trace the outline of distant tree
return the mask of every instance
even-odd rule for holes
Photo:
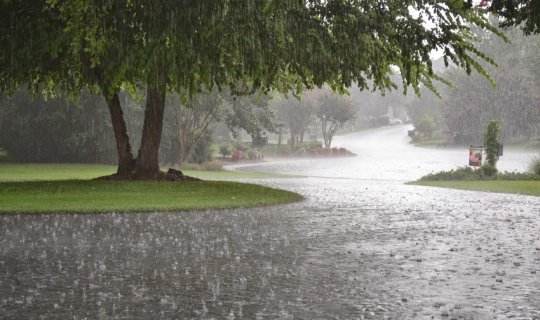
[[[270,97],[267,95],[257,94],[243,95],[241,96],[225,95],[225,99],[230,107],[225,117],[226,124],[232,132],[233,136],[237,136],[239,129],[245,130],[252,138],[252,143],[254,147],[260,146],[263,136],[267,132],[276,132],[277,125],[274,112],[269,105]]]
[[[350,98],[336,94],[327,89],[320,89],[322,90],[313,91],[307,94],[308,96],[306,99],[312,104],[316,116],[320,122],[324,141],[324,145],[328,148],[330,147],[334,136],[340,128],[342,128],[345,123],[355,118],[357,114],[357,108],[351,103]]]
[[[433,116],[432,116],[428,114],[424,114],[421,118],[414,122],[415,128],[419,130],[422,133],[429,138],[431,138],[436,128],[436,124],[434,119]]]
[[[313,118],[314,111],[311,104],[307,103],[291,95],[286,97],[282,97],[273,104],[277,111],[277,116],[279,120],[287,126],[290,136],[291,146],[294,147],[303,142],[305,133]]]
[[[476,29],[476,35],[481,41],[478,48],[491,56],[498,62],[498,67],[487,66],[486,68],[496,83],[496,87],[492,86],[478,75],[467,76],[457,70],[450,69],[442,75],[452,83],[452,87],[443,87],[438,90],[443,99],[438,98],[430,92],[422,92],[422,98],[413,100],[408,106],[409,113],[413,122],[417,121],[426,113],[431,115],[435,120],[437,127],[451,142],[464,145],[481,144],[482,131],[483,125],[493,119],[501,119],[501,139],[505,142],[523,142],[533,137],[540,135],[540,93],[538,89],[540,82],[540,35],[524,36],[518,28],[510,28],[504,31],[505,35],[512,40],[512,44],[508,45],[496,37]]]
[[[215,91],[214,92],[197,94],[188,106],[181,105],[178,96],[171,96],[169,99],[174,111],[176,125],[179,154],[178,161],[179,166],[186,161],[190,159],[200,143],[208,136],[211,126],[216,122],[220,121],[224,113],[224,103],[223,99],[219,93]],[[208,154],[208,151],[204,150],[204,145],[197,148],[205,154]]]
[[[77,101],[70,101],[64,96],[44,100],[38,97],[34,97],[25,90],[19,90],[11,97],[0,97],[0,148],[4,149],[9,153],[11,160],[19,162],[71,162],[104,163],[111,164],[115,162],[114,145],[114,138],[107,117],[106,103],[102,97],[85,92],[81,96]]]

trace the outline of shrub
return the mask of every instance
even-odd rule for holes
[[[221,171],[223,170],[223,166],[219,163],[215,161],[209,161],[202,164],[202,169],[206,171]]]
[[[224,157],[228,157],[226,156],[231,155],[231,147],[228,143],[224,143],[220,145],[219,150],[220,154]]]
[[[239,150],[236,150],[232,152],[232,159],[235,161],[237,161],[245,158],[246,157],[244,152]]]
[[[529,163],[529,168],[531,172],[535,173],[536,175],[540,175],[540,157],[536,156],[538,157],[533,158],[530,164]]]
[[[454,170],[437,172],[438,173],[431,173],[423,177],[419,180],[433,181],[456,180],[478,180],[482,178],[479,170],[474,170],[467,166],[463,166],[465,167],[460,167]]]
[[[484,144],[486,155],[487,163],[491,166],[496,170],[496,164],[498,157],[500,146],[499,141],[500,125],[498,121],[492,119],[487,125],[484,130]],[[491,169],[485,169],[488,170],[493,170]]]
[[[249,149],[248,147],[243,144],[239,142],[235,142],[234,145],[234,150],[245,152]]]
[[[432,115],[424,114],[420,119],[416,121],[415,126],[415,128],[419,130],[421,132],[426,136],[430,138],[431,138],[436,128],[436,123]]]
[[[480,169],[483,175],[487,177],[493,177],[497,172],[498,171],[496,167],[493,165],[489,163],[487,163],[483,165],[482,166]]]

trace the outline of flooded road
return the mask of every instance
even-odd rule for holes
[[[267,179],[258,183],[300,192],[306,201],[289,205],[263,208],[181,213],[74,215],[0,215],[0,319],[358,319],[540,319],[540,199],[536,197],[452,190],[404,185],[403,181],[417,178],[426,173],[463,165],[467,159],[467,150],[443,151],[410,147],[403,139],[404,126],[379,129],[337,138],[335,143],[357,152],[359,157],[268,163],[248,169],[303,174],[309,178]],[[506,151],[499,168],[510,170],[525,168],[531,154]]]

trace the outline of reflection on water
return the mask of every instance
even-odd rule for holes
[[[402,181],[423,174],[424,167],[410,163],[403,159],[418,159],[415,149],[393,138],[402,127],[383,129],[368,139],[369,133],[338,138],[338,142],[360,154],[357,158],[312,161],[313,168],[303,168],[299,163],[258,165],[257,170],[303,171],[313,176],[335,176],[356,179],[308,178],[262,180],[258,183],[296,191],[306,196],[306,201],[290,205],[261,208],[184,213],[9,215],[0,216],[0,319],[335,319],[540,319],[540,200],[534,197],[461,191],[403,185]],[[385,134],[401,151],[395,154],[379,144]],[[362,158],[385,154],[376,165]],[[427,150],[434,168],[442,158]],[[466,153],[456,152],[455,161],[466,161]]]

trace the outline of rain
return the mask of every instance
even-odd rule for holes
[[[540,319],[540,107],[538,103],[540,31],[532,18],[515,22],[493,1],[462,2],[466,9],[492,5],[493,16],[474,13],[464,19],[458,9],[415,0],[414,10],[394,1],[303,1],[288,9],[286,1],[248,1],[244,4],[202,2],[183,12],[165,0],[159,5],[132,2],[73,8],[67,3],[47,2],[34,24],[27,18],[28,31],[14,21],[16,4],[6,3],[7,28],[26,36],[37,24],[45,29],[31,41],[44,37],[69,47],[46,51],[31,44],[28,55],[14,56],[22,40],[4,34],[0,39],[7,53],[0,55],[0,170],[0,319]],[[144,200],[140,210],[92,209],[92,200],[77,211],[61,183],[89,185],[95,193],[105,184],[129,187],[113,192],[111,207],[130,194]],[[217,179],[226,186],[247,186],[243,194],[229,194],[231,187],[218,191],[227,201],[252,198],[251,183],[300,195],[292,201],[217,205],[203,193]],[[150,192],[173,186],[197,187],[186,197],[202,199],[206,207],[161,210],[144,204],[160,197]],[[26,202],[11,210],[15,196],[43,199],[43,207],[59,202],[58,210],[39,211]],[[452,41],[437,22],[441,18],[466,36]],[[477,64],[456,49],[474,43]],[[392,15],[383,27],[371,26],[367,12],[377,19]],[[146,21],[167,11],[165,26]],[[437,183],[456,182],[481,186],[468,188]],[[423,41],[399,45],[398,36]],[[356,35],[354,27],[361,20],[367,28]],[[417,38],[415,33],[429,32],[429,40]],[[49,67],[32,58],[51,59]],[[29,186],[16,196],[17,184]],[[145,182],[149,190],[133,191]],[[413,31],[402,33],[392,23]],[[42,183],[50,189],[31,189]],[[492,31],[487,23],[502,27]],[[147,155],[159,153],[159,161]],[[65,63],[66,72],[55,63]]]

